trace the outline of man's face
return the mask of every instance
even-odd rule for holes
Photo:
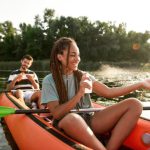
[[[30,69],[30,67],[32,64],[32,60],[29,60],[25,58],[26,59],[22,59],[21,62],[21,69],[23,70],[27,70],[29,67]]]

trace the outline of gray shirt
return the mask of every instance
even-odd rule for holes
[[[41,100],[43,104],[53,101],[58,101],[59,99],[58,92],[57,92],[55,83],[53,79],[52,74],[47,75],[43,80],[42,85],[42,93]],[[75,85],[74,78],[73,74],[69,75],[68,74],[67,78],[66,78],[65,74],[63,77],[65,85],[67,86],[67,81],[68,79],[68,98],[69,100],[72,99],[72,98],[75,94]],[[91,107],[91,103],[90,94],[85,94],[82,100],[82,108],[87,108]],[[92,82],[96,81],[95,76],[94,78],[91,74],[90,77],[92,81]],[[81,102],[79,104],[81,107]]]

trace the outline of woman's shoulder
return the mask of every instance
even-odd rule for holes
[[[52,74],[50,74],[46,75],[43,79],[43,82],[52,82],[53,80]]]
[[[94,75],[89,72],[84,72],[88,74],[86,75],[90,77],[89,78],[94,82],[95,81],[97,81],[97,80]]]

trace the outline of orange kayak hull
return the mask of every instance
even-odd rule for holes
[[[51,124],[45,121],[44,120],[44,119],[39,117],[38,115],[34,114],[27,115],[23,114],[12,114],[14,115],[9,115],[6,117],[4,119],[13,137],[13,138],[17,145],[20,150],[42,150],[40,149],[47,150],[54,149],[69,150],[74,149],[74,148],[77,144],[79,147],[83,145],[79,144],[75,141],[74,141],[62,133],[58,130],[54,128]],[[20,104],[17,99],[9,94],[1,94],[0,99],[0,106],[4,106],[11,107],[18,109],[18,108],[13,102],[19,103]],[[29,108],[25,106],[23,104],[21,105],[23,109],[29,109]],[[11,98],[12,100],[12,101],[10,100]]]
[[[46,121],[38,115],[36,114],[28,114],[30,115],[22,114],[15,114],[4,117],[4,119],[19,149],[24,150],[39,150],[43,149],[45,150],[54,149],[69,150],[74,149],[78,149],[75,147],[89,149],[91,149],[87,147],[70,138],[52,126],[52,124]],[[142,140],[142,136],[146,133],[150,133],[150,120],[148,120],[140,118],[138,121],[136,126],[132,132],[125,141],[124,145],[133,150],[150,150],[150,145],[144,144]],[[9,93],[2,93],[0,96],[0,106],[4,106],[11,107],[18,109],[30,109],[25,105],[23,104],[17,99]],[[95,108],[96,107],[105,107],[98,104],[93,103]]]

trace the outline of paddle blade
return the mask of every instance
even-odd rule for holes
[[[0,106],[0,117],[3,117],[8,115],[13,114],[15,113],[15,109],[13,108],[2,106]]]

